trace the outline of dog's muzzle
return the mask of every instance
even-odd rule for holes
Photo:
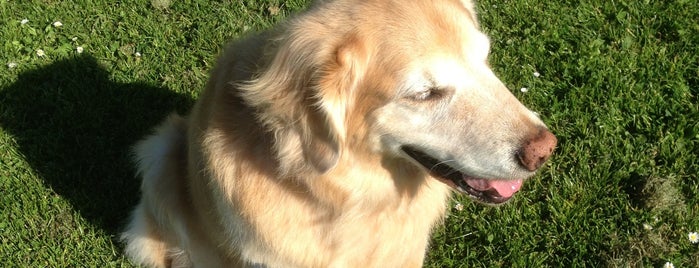
[[[451,186],[461,193],[466,194],[478,201],[489,204],[501,204],[509,200],[521,187],[523,179],[507,180],[477,178],[463,173],[458,170],[431,156],[410,146],[403,146],[402,150],[417,162],[433,176],[443,182]]]

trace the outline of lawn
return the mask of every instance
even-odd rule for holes
[[[676,267],[699,267],[699,244],[691,243],[687,234],[699,231],[699,24],[699,5],[690,0],[662,1],[580,1],[490,0],[477,3],[483,29],[490,35],[493,44],[490,62],[499,76],[521,101],[538,113],[560,140],[557,152],[541,173],[528,182],[514,201],[502,207],[484,207],[456,196],[444,225],[436,230],[426,267],[661,267],[669,261]],[[128,213],[138,199],[138,181],[129,158],[129,147],[171,111],[186,113],[204,85],[217,55],[226,41],[254,31],[267,28],[308,5],[304,0],[171,1],[62,1],[54,0],[32,1],[0,0],[0,167],[0,267],[130,267],[117,237]]]

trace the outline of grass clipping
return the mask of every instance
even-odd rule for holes
[[[672,213],[684,213],[686,208],[682,194],[675,185],[676,177],[670,175],[669,177],[663,178],[652,177],[648,179],[642,191],[643,196],[647,197],[644,203],[644,207],[657,215],[659,214]]]
[[[645,230],[643,235],[635,237],[641,241],[632,241],[631,244],[636,246],[638,250],[642,251],[643,256],[652,256],[659,253],[666,254],[676,250],[675,243],[669,242],[673,239],[670,238],[674,232],[671,225],[663,224],[662,218],[669,217],[677,217],[684,214],[686,209],[685,203],[681,193],[675,185],[675,177],[671,176],[664,178],[650,177],[643,190],[643,195],[648,197],[645,201],[644,207],[650,211],[654,217],[653,222],[643,226]]]
[[[151,0],[151,4],[155,9],[162,10],[168,9],[172,3],[171,0]]]
[[[651,177],[647,178],[640,195],[643,209],[650,212],[653,217],[651,221],[643,224],[639,235],[631,237],[624,246],[617,247],[614,251],[614,256],[611,260],[610,267],[644,267],[647,262],[656,263],[664,263],[662,256],[668,256],[678,249],[678,245],[675,241],[676,232],[673,228],[674,226],[667,223],[683,218],[686,214],[686,208],[684,199],[681,192],[677,189],[675,176],[668,176],[666,177]]]

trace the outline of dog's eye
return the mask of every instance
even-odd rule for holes
[[[422,91],[418,92],[418,93],[411,96],[411,99],[418,101],[427,101],[439,99],[445,95],[444,91],[439,88],[433,87],[431,88],[427,88]]]

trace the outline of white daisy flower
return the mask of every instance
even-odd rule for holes
[[[8,68],[15,68],[19,65],[17,63],[13,62],[9,62],[7,65]]]
[[[456,203],[454,207],[454,209],[456,209],[458,211],[462,211],[464,208],[463,204],[459,203]]]
[[[77,41],[78,39],[78,37],[74,37],[70,39],[73,41]]]
[[[141,57],[142,56],[140,52],[136,52],[133,54],[137,57]]]
[[[533,73],[534,77],[540,77],[540,73],[539,72],[535,72]]]
[[[524,87],[523,87],[519,90],[523,93],[524,93],[528,92],[528,88]]]
[[[22,19],[20,22],[21,25],[27,24],[29,21],[29,20],[25,18],[26,19]]]
[[[76,46],[76,52],[79,54],[81,54],[84,50],[82,46],[78,46],[77,48]]]
[[[666,262],[663,266],[663,268],[674,268],[674,265],[670,262]]]
[[[36,55],[40,57],[46,56],[45,55],[45,54],[44,50],[40,49],[37,49],[36,51]]]
[[[688,235],[688,240],[689,238],[690,242],[694,244],[699,243],[699,233],[695,232],[690,232]]]
[[[59,21],[57,21],[52,24],[54,27],[60,27],[64,25]]]

